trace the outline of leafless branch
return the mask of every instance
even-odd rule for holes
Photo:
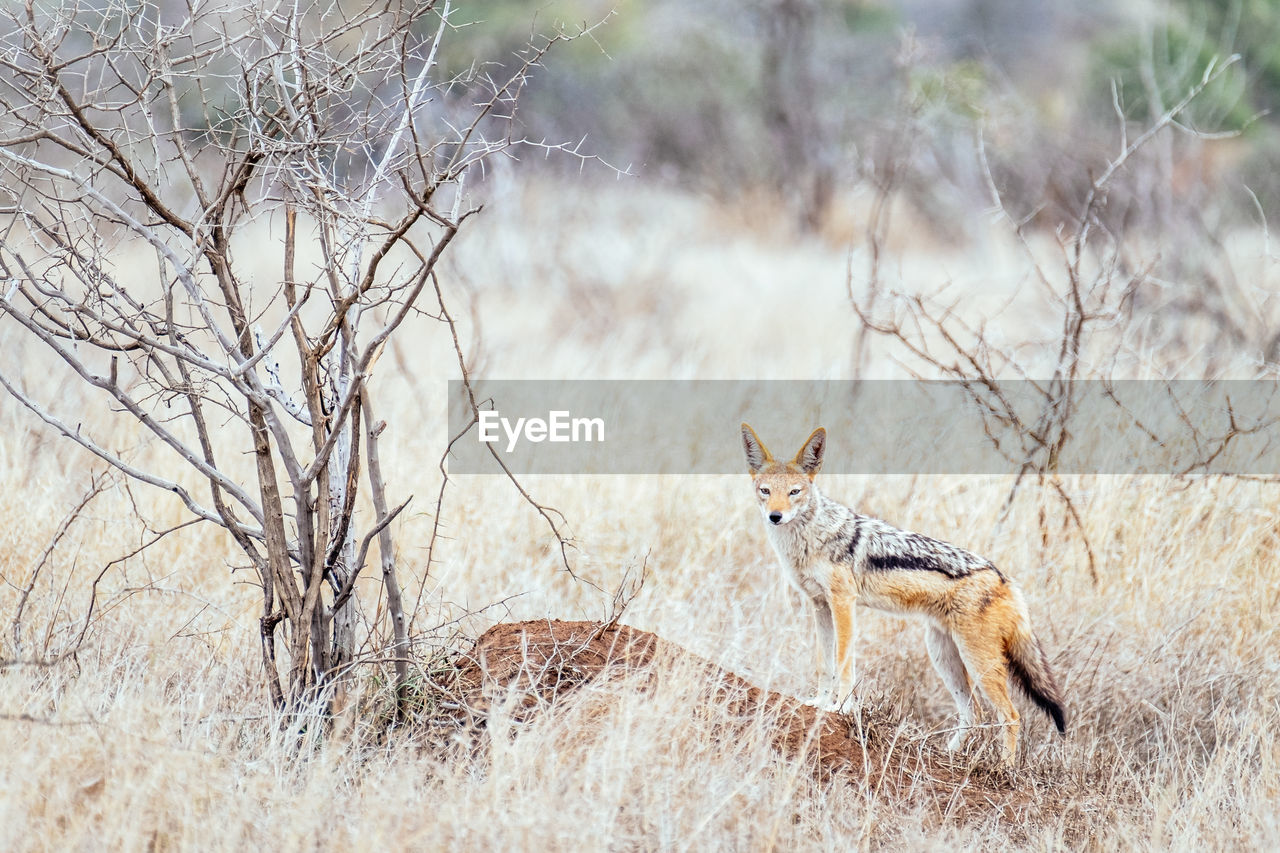
[[[26,584],[22,587],[10,626],[15,654],[21,657],[22,647],[21,630],[24,610],[30,595],[36,584],[41,571],[58,545],[90,502],[104,491],[110,481],[103,472],[92,475],[89,487],[78,503],[68,512],[35,562],[31,570]]]
[[[564,517],[557,509],[540,504],[530,495],[493,446],[489,445],[490,453],[519,494],[543,518],[556,540],[560,550],[561,562],[567,573],[577,582],[583,583],[601,592],[605,592],[596,583],[575,573],[568,556],[568,549],[574,547],[571,539],[562,532]],[[473,388],[455,323],[447,307],[437,279],[433,274],[432,278],[441,315],[448,324],[469,407],[473,417],[478,420],[481,409]],[[432,546],[434,543],[437,527],[433,532]],[[442,483],[441,500],[444,493]],[[451,443],[458,441],[456,436]]]
[[[1015,219],[1006,210],[987,161],[986,149],[979,136],[978,159],[995,209],[1010,223],[1041,285],[1055,297],[1062,313],[1051,375],[1043,381],[1028,376],[1015,354],[1001,350],[981,326],[968,325],[950,301],[896,293],[888,310],[879,309],[873,295],[859,301],[850,289],[850,302],[862,328],[886,338],[934,374],[957,381],[974,407],[990,443],[1018,472],[1003,509],[1007,514],[1028,474],[1052,492],[1083,545],[1091,579],[1098,583],[1096,556],[1078,509],[1058,472],[1061,459],[1072,436],[1073,417],[1077,414],[1083,354],[1096,330],[1121,320],[1125,290],[1112,286],[1121,277],[1117,238],[1104,227],[1099,217],[1112,183],[1134,156],[1164,132],[1179,127],[1178,117],[1240,57],[1232,56],[1224,61],[1211,60],[1198,80],[1177,103],[1153,116],[1150,126],[1131,140],[1121,113],[1120,153],[1092,180],[1077,215],[1074,233],[1062,247],[1064,284],[1057,286],[1029,245],[1025,231],[1031,218]],[[1003,378],[1012,373],[1035,397],[1035,410],[1019,409],[1003,390]],[[1192,468],[1209,464],[1240,431],[1233,421],[1213,451]],[[1092,251],[1102,261],[1097,272],[1087,274],[1084,262]],[[874,277],[877,241],[873,222],[871,236]],[[1144,280],[1150,269],[1133,272],[1131,280]],[[1109,399],[1124,408],[1113,393]],[[1118,108],[1118,92],[1112,94]]]

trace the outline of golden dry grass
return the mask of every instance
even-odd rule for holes
[[[0,833],[8,849],[590,849],[1060,848],[1276,849],[1280,836],[1280,628],[1279,488],[1269,484],[1113,476],[1079,477],[1068,482],[1098,556],[1098,584],[1091,583],[1077,536],[1063,526],[1051,500],[1026,487],[1006,522],[996,525],[1010,482],[1006,477],[826,477],[826,493],[898,524],[949,539],[987,555],[1019,581],[1068,701],[1067,739],[1024,703],[1023,767],[1010,782],[1060,806],[1060,819],[954,813],[853,782],[820,783],[760,737],[716,738],[716,707],[702,707],[701,685],[676,673],[645,693],[625,681],[593,689],[584,700],[522,724],[496,710],[483,751],[463,757],[430,730],[380,743],[363,724],[326,736],[308,721],[282,731],[269,717],[255,638],[257,598],[227,539],[208,527],[184,530],[102,576],[95,625],[78,655],[53,667],[0,668]],[[783,233],[769,221],[652,190],[597,191],[513,186],[457,248],[447,281],[482,374],[499,377],[799,378],[847,376],[853,318],[844,305],[845,249]],[[742,477],[532,477],[525,485],[571,521],[581,571],[609,589],[647,557],[650,578],[624,618],[776,691],[803,693],[812,655],[808,618],[778,576]],[[608,611],[606,597],[569,579],[541,522],[501,480],[458,478],[444,506],[445,548],[428,578],[423,567],[444,432],[445,380],[455,373],[443,330],[421,318],[379,373],[391,499],[415,494],[414,513],[394,528],[424,665],[434,652],[503,618],[598,618]],[[94,463],[50,436],[7,398],[0,406],[0,502],[7,520],[0,543],[0,658],[16,653],[9,620],[40,553],[86,485]],[[145,530],[183,517],[162,495],[116,486],[92,503],[41,572],[23,618],[23,654],[63,648],[78,630],[92,580],[107,563],[137,547]],[[859,616],[858,664],[865,699],[891,716],[902,755],[946,737],[952,703],[929,667],[918,625],[867,612]],[[895,255],[893,277],[921,284],[987,282],[979,306],[1015,291],[1026,276],[1013,254],[940,249]],[[1033,345],[1053,335],[1052,313],[1028,296],[999,315],[1001,335]],[[98,402],[62,385],[63,408],[144,458],[159,452],[105,419]],[[2,345],[38,378],[43,362],[7,329]],[[376,706],[380,682],[373,667],[363,672],[367,707]],[[890,376],[896,369],[878,353],[875,370]],[[373,621],[376,586],[363,599]]]

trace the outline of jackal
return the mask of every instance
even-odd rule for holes
[[[927,625],[926,646],[932,662],[959,709],[960,724],[947,749],[959,750],[975,720],[974,686],[994,708],[1004,728],[1003,759],[1009,765],[1016,760],[1020,716],[1009,698],[1008,683],[1011,679],[1065,734],[1065,716],[1059,691],[1038,640],[1032,634],[1025,602],[1010,580],[989,561],[948,543],[896,528],[883,521],[863,515],[822,495],[813,482],[823,462],[826,431],[818,427],[791,461],[776,462],[749,424],[741,430],[747,464],[769,537],[789,582],[815,605],[824,687],[820,700],[827,708],[847,712],[853,707],[854,668],[852,654],[855,604],[859,604],[894,613],[921,617]]]

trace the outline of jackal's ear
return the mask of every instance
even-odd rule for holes
[[[772,456],[751,427],[745,423],[741,423],[741,431],[749,473],[754,477],[765,465],[774,461]]]
[[[825,449],[826,433],[824,428],[819,427],[812,433],[793,461],[808,475],[810,480],[814,479],[822,464]]]

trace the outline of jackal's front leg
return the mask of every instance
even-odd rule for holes
[[[836,681],[836,637],[831,608],[827,600],[820,598],[813,599],[816,627],[816,671],[817,693],[813,703],[819,707],[829,707],[834,704],[838,685]]]
[[[854,689],[856,672],[855,667],[855,618],[856,596],[849,592],[832,590],[831,613],[834,623],[834,660],[837,686],[835,701],[836,710],[841,713],[850,713],[855,710],[857,704]]]

